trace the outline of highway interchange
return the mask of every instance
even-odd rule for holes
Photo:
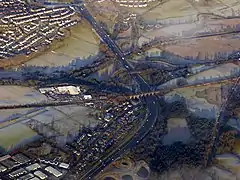
[[[82,175],[81,179],[85,179],[86,177],[90,179],[103,168],[119,157],[121,155],[127,150],[130,148],[134,147],[139,141],[145,137],[148,132],[152,129],[157,119],[158,114],[161,107],[158,102],[160,102],[157,100],[159,100],[157,96],[151,96],[153,97],[148,97],[144,100],[146,100],[147,106],[149,113],[147,118],[142,126],[136,133],[137,135],[132,138],[129,142],[127,142],[115,152],[112,155],[106,159],[102,160],[102,164],[98,167],[94,167],[83,176]],[[109,47],[114,53],[118,59],[122,64],[123,67],[130,73],[133,68],[131,66],[124,57],[124,54],[116,44],[104,30],[95,20],[84,6],[75,7],[81,14],[92,26],[101,38]],[[138,73],[132,76],[140,86],[141,91],[143,92],[147,92],[151,91],[150,87],[149,86]]]
[[[161,99],[156,96],[146,97],[141,100],[147,103],[148,115],[141,124],[142,125],[131,139],[124,143],[114,152],[109,156],[106,159],[102,158],[101,163],[98,167],[94,166],[87,172],[80,179],[87,179],[85,178],[91,179],[94,175],[100,171],[106,166],[116,159],[123,155],[128,149],[133,147],[141,141],[148,133],[153,127],[161,110],[161,106],[159,102],[163,102],[164,101],[158,101]],[[131,74],[133,68],[124,57],[125,55],[117,45],[104,30],[95,20],[88,11],[84,5],[80,2],[76,2],[72,4],[66,5],[68,4],[61,4],[55,3],[43,2],[43,7],[64,7],[68,6],[72,9],[79,13],[91,24],[93,28],[99,36],[108,46],[115,55],[125,69]],[[150,86],[147,83],[140,75],[136,74],[130,76],[139,84],[141,92],[150,92],[151,90]],[[66,175],[65,179],[68,176]]]
[[[158,117],[161,117],[162,104],[158,103],[163,101],[163,99],[154,95],[149,97],[146,97],[142,100],[146,101],[148,111],[149,111],[148,115],[140,129],[137,131],[130,141],[125,142],[120,148],[106,158],[101,160],[102,164],[96,167],[94,166],[87,172],[80,179],[86,179],[86,178],[90,179],[99,172],[106,166],[124,154],[125,151],[133,147],[141,141],[148,133],[153,127]],[[110,37],[104,30],[96,21],[88,11],[84,4],[79,6],[74,6],[77,12],[78,12],[91,24],[93,28],[99,36],[107,45],[112,51],[116,56],[121,63],[123,67],[127,70],[130,75],[139,85],[141,92],[151,92],[151,88],[143,79],[139,74],[132,74],[133,68],[125,58],[125,55],[114,41]],[[214,140],[213,147],[213,152],[216,147],[215,138]],[[209,154],[209,160],[214,154],[214,152]],[[216,136],[219,137],[219,133],[216,129]],[[202,35],[202,37],[212,36],[214,35]],[[216,121],[215,125],[218,125],[219,121]],[[237,33],[240,31],[235,31],[231,33]],[[191,39],[196,37],[188,37]],[[239,56],[239,53],[236,55]],[[225,110],[223,109],[221,112]]]
[[[94,166],[80,178],[85,180],[86,178],[90,179],[96,174],[109,164],[120,156],[130,148],[134,147],[140,141],[144,138],[153,127],[156,121],[161,110],[161,106],[160,102],[164,102],[163,99],[156,96],[152,96],[141,99],[147,103],[147,108],[149,112],[148,115],[140,129],[134,134],[138,135],[131,137],[133,138],[120,147],[106,159],[103,158],[101,161],[102,163],[101,165],[96,167]],[[96,21],[88,11],[84,5],[79,5],[73,4],[69,6],[73,6],[77,13],[78,12],[91,24],[93,28],[102,40],[103,40],[116,56],[121,63],[124,68],[131,74],[133,68],[125,58],[124,54],[118,46],[110,37],[104,30]],[[151,89],[147,82],[138,74],[130,75],[139,85],[142,92],[150,92]],[[58,4],[52,3],[54,4],[44,3],[44,7],[45,6],[51,5],[58,6]],[[66,4],[59,4],[61,6]]]

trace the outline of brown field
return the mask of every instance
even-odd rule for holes
[[[153,21],[162,19],[194,16],[199,13],[214,13],[219,15],[228,16],[232,15],[232,9],[234,10],[238,10],[239,8],[239,1],[235,0],[212,0],[207,2],[209,3],[205,3],[197,2],[193,0],[166,0],[161,3],[161,4],[158,2],[150,4],[150,6],[146,8],[127,8],[127,9],[137,13],[142,14],[143,19],[146,21]],[[149,9],[152,7],[151,11]]]
[[[91,55],[95,55],[98,53],[99,49],[99,45],[100,41],[97,35],[92,31],[91,27],[87,22],[83,21],[80,22],[80,23],[70,29],[70,35],[64,39],[61,43],[61,46],[52,50],[53,51],[49,51],[42,55],[34,58],[27,62],[26,65],[48,66],[60,66],[67,65],[73,60],[78,57],[83,58],[85,58]]]
[[[91,26],[85,21],[81,21],[78,25],[72,28],[70,32],[70,36],[63,41],[64,44],[65,45],[60,48],[55,50],[56,53],[61,53],[73,58],[80,57],[87,57],[90,55],[96,55],[98,52],[100,41],[97,35],[92,30]]]
[[[116,23],[118,15],[119,15],[119,10],[115,7],[114,3],[108,0],[98,3],[99,2],[91,3],[93,2],[87,3],[87,7],[91,14],[95,17],[98,22],[102,22],[106,24],[110,33],[112,33],[114,24]]]
[[[159,37],[163,37],[168,38],[174,36],[180,38],[184,36],[185,37],[197,36],[199,34],[197,33],[206,32],[210,32],[214,33],[223,31],[224,29],[224,32],[228,31],[232,31],[229,27],[235,26],[239,24],[240,24],[240,19],[232,19],[224,20],[220,19],[218,20],[214,20],[207,18],[209,19],[202,20],[195,23],[188,23],[184,24],[170,25],[157,29],[158,28],[154,28],[151,30],[146,30],[142,32],[142,36],[150,38]]]
[[[34,88],[17,86],[13,86],[9,85],[10,86],[0,86],[0,105],[4,105],[23,104],[35,102],[39,102],[45,100],[47,100],[47,98],[35,89]],[[20,113],[18,114],[22,114],[25,112],[29,110],[30,109],[24,108],[26,109],[14,109],[4,110],[0,110],[0,120],[2,120],[8,117],[13,114]],[[0,127],[4,124],[0,123]]]
[[[46,98],[46,97],[39,92],[33,88],[28,87],[14,86],[8,85],[10,86],[0,86],[0,101],[1,99],[0,105],[13,104],[23,104],[35,102],[39,102],[47,99]]]
[[[54,40],[51,45],[47,46],[46,46],[37,52],[31,53],[31,54],[27,56],[23,55],[18,55],[12,58],[6,59],[1,59],[0,62],[0,67],[2,67],[6,69],[12,67],[21,65],[35,58],[36,57],[40,56],[50,50],[53,50],[58,48],[62,46],[62,40]]]
[[[210,37],[198,39],[195,39],[184,41],[175,45],[170,45],[165,47],[166,50],[171,52],[177,55],[184,57],[188,56],[199,57],[199,59],[204,59],[207,54],[210,56],[213,55],[218,52],[231,52],[234,50],[239,50],[240,44],[240,40],[238,39],[231,39],[227,37],[223,38],[219,37],[215,36],[217,37]]]

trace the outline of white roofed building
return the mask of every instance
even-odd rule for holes
[[[84,97],[83,97],[85,100],[90,99],[92,99],[92,96],[90,95],[84,95]]]
[[[56,177],[59,177],[63,175],[61,172],[50,166],[49,166],[45,168],[45,170],[52,174]]]
[[[60,162],[59,167],[66,169],[68,169],[70,165],[66,163],[61,163]]]
[[[39,89],[40,93],[45,94],[47,92],[53,91],[56,90],[52,87],[50,88],[41,88]]]
[[[39,89],[39,91],[43,94],[50,92],[52,92],[58,94],[64,94],[77,95],[81,93],[80,87],[76,86],[60,86],[58,87],[42,88]]]

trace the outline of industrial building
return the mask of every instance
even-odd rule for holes
[[[54,92],[58,94],[65,94],[76,95],[80,93],[81,92],[80,87],[76,86],[77,87],[73,86],[60,86],[58,87],[54,87],[44,88],[40,88],[39,91],[43,94],[51,92]]]

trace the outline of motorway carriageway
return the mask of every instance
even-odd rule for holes
[[[87,173],[80,178],[80,180],[91,179],[96,174],[97,174],[108,165],[119,158],[129,149],[135,147],[149,132],[154,126],[155,123],[160,115],[160,113],[162,109],[158,108],[161,106],[157,103],[148,103],[148,108],[150,112],[145,123],[144,124],[136,133],[136,134],[131,140],[127,142],[123,145],[117,150],[114,153],[107,157],[107,159],[101,160],[101,165],[88,171]],[[155,101],[155,97],[150,97],[146,99],[150,102],[154,102]]]
[[[96,174],[99,172],[106,166],[116,159],[126,151],[127,149],[132,148],[141,140],[146,136],[153,127],[158,117],[160,105],[160,100],[161,99],[156,96],[151,96],[153,97],[147,97],[146,100],[149,113],[149,115],[143,126],[139,129],[135,136],[128,142],[127,142],[111,155],[107,157],[107,159],[102,160],[102,164],[98,167],[94,167],[84,175],[79,179],[86,179],[86,178],[90,179]],[[125,60],[123,52],[120,49],[110,37],[106,33],[101,26],[99,26],[95,20],[84,6],[81,6],[76,8],[76,9],[92,26],[97,33],[101,38],[108,46],[114,53],[121,62],[125,69],[130,73],[133,69],[129,63]],[[146,92],[150,92],[151,90],[150,86],[146,83],[142,77],[137,74],[138,75],[134,75],[130,76],[133,77],[137,82],[140,86],[141,91]]]
[[[151,96],[153,97],[148,97],[146,98],[148,110],[150,111],[149,116],[145,123],[144,124],[139,130],[130,142],[125,143],[122,147],[120,147],[118,151],[114,153],[109,157],[105,160],[103,160],[101,165],[97,168],[93,168],[89,171],[83,176],[82,175],[81,179],[89,178],[90,180],[92,176],[97,173],[103,168],[109,164],[121,155],[129,148],[131,148],[135,146],[138,142],[144,138],[153,127],[157,119],[158,115],[160,115],[160,111],[158,111],[161,106],[159,100],[161,100],[156,96]],[[111,38],[109,37],[101,26],[99,26],[95,20],[84,6],[80,6],[78,9],[79,11],[92,26],[97,33],[100,37],[108,46],[115,54],[125,68],[130,74],[133,69],[128,62],[124,59],[124,54]],[[152,90],[151,89],[148,84],[144,81],[142,77],[137,74],[138,75],[132,75],[132,76],[138,83],[142,92],[149,92]],[[233,31],[231,32],[217,33],[209,35],[201,35],[196,37],[192,37],[184,38],[185,39],[191,39],[198,38],[215,36],[220,35],[236,33],[240,32],[240,31]],[[160,104],[155,105],[157,100]]]

